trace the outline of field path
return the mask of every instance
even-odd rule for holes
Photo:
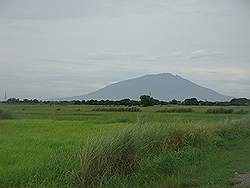
[[[246,174],[240,174],[238,179],[240,183],[236,185],[235,184],[235,188],[250,188],[250,173]]]

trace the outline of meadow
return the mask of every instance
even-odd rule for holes
[[[229,110],[213,110],[217,107],[183,106],[165,106],[141,107],[140,110],[117,109],[121,107],[109,107],[81,105],[16,105],[0,104],[0,109],[11,114],[0,120],[0,187],[123,187],[227,187],[235,183],[234,177],[235,173],[250,172],[250,144],[250,126],[248,118],[249,107],[223,107]]]

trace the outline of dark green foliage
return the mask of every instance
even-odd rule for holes
[[[250,100],[245,98],[232,99],[229,103],[229,101],[220,102],[219,100],[218,102],[204,101],[200,100],[199,102],[196,98],[185,99],[184,101],[178,101],[174,99],[171,101],[161,101],[150,96],[144,95],[140,97],[140,101],[128,99],[114,100],[97,100],[93,99],[85,101],[86,100],[58,101],[40,101],[36,99],[23,99],[23,100],[16,98],[11,98],[6,101],[5,101],[1,103],[14,104],[44,104],[57,105],[61,104],[76,105],[116,105],[133,106],[137,106],[141,105],[143,106],[164,105],[170,104],[177,105],[191,105],[212,106],[249,106],[250,104]]]
[[[232,114],[234,112],[233,109],[221,108],[215,108],[213,109],[209,109],[208,108],[207,113],[214,114]]]
[[[6,111],[4,111],[0,109],[0,119],[12,119],[12,117],[10,113]]]
[[[96,108],[91,111],[109,112],[139,112],[140,110],[140,108],[138,107],[107,107],[105,108]]]
[[[185,99],[183,103],[185,105],[199,105],[199,103],[197,99],[196,98],[193,98],[189,99]]]
[[[193,109],[191,108],[167,108],[165,109],[156,111],[159,112],[174,113],[184,113],[193,112]]]
[[[153,106],[155,103],[154,99],[152,97],[145,95],[144,95],[140,97],[140,104],[145,107],[149,106]]]
[[[181,104],[181,102],[176,100],[177,99],[174,99],[168,103],[174,105]]]
[[[245,106],[250,105],[250,100],[245,98],[239,98],[237,99],[232,99],[230,102],[231,105],[240,106]]]

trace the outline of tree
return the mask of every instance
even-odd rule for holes
[[[231,106],[232,105],[241,106],[245,106],[250,105],[250,100],[245,98],[241,98],[235,99],[237,98],[233,99],[230,101]]]
[[[149,106],[153,106],[155,103],[154,104],[154,99],[151,97],[146,95],[142,95],[140,98],[140,104],[145,107]]]
[[[196,98],[192,98],[190,99],[184,99],[186,100],[182,103],[185,105],[199,105],[199,103],[197,99]]]
[[[180,102],[175,99],[173,99],[173,100],[168,103],[171,104],[176,105]]]

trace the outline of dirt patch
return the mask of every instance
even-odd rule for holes
[[[245,173],[247,174],[241,174],[237,175],[237,178],[236,178],[238,182],[239,183],[237,183],[233,186],[236,188],[250,188],[250,173]]]

